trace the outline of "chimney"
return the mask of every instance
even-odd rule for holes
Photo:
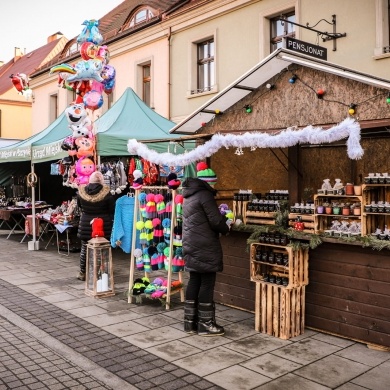
[[[23,53],[21,49],[17,47],[15,47],[14,50],[14,61],[15,61],[22,57],[23,55]]]
[[[63,34],[61,32],[57,32],[51,35],[47,38],[47,43],[49,43],[61,38],[62,36],[63,38]]]

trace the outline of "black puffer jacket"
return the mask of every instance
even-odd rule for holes
[[[103,186],[98,183],[91,183],[87,185],[79,187],[79,190],[77,196],[77,202],[82,212],[78,232],[78,237],[84,241],[88,241],[91,239],[92,229],[91,221],[95,218],[102,218],[104,222],[104,231],[106,239],[110,239],[115,209],[115,200],[108,186]]]
[[[208,183],[196,178],[188,178],[182,183],[184,200],[183,205],[183,252],[186,264],[186,271],[203,273],[210,272],[218,272],[223,270],[223,256],[222,249],[219,238],[219,234],[227,234],[229,231],[225,216],[221,215],[214,197],[216,192]]]

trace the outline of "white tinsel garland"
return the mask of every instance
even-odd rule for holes
[[[242,135],[226,134],[214,134],[210,140],[191,151],[178,155],[170,153],[159,153],[150,149],[144,144],[134,139],[128,140],[128,150],[131,155],[137,155],[153,163],[160,165],[169,165],[186,166],[190,164],[204,159],[211,156],[223,147],[228,148],[230,147],[243,148],[247,147],[252,149],[257,148],[282,148],[289,147],[299,144],[318,144],[329,143],[341,140],[347,138],[347,153],[350,159],[359,159],[363,156],[364,152],[360,144],[360,124],[352,118],[347,118],[339,124],[329,129],[325,130],[319,127],[308,126],[299,130],[287,129],[275,135],[259,132],[248,132]]]

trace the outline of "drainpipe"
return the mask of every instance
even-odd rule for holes
[[[171,42],[170,42],[172,34],[171,31],[171,27],[169,27],[168,30],[168,35],[167,39],[168,47],[168,94],[167,98],[168,104],[168,119],[171,120],[171,52],[170,45],[171,47]]]

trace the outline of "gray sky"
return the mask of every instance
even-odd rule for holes
[[[25,48],[27,53],[40,47],[46,44],[49,36],[59,31],[65,35],[69,39],[80,34],[83,28],[82,22],[87,19],[99,19],[125,0],[68,0],[64,3],[58,3],[52,0],[1,0],[0,9],[0,35],[2,39],[0,46],[0,61],[7,62],[13,58],[14,54],[14,48],[18,47],[24,52]]]

